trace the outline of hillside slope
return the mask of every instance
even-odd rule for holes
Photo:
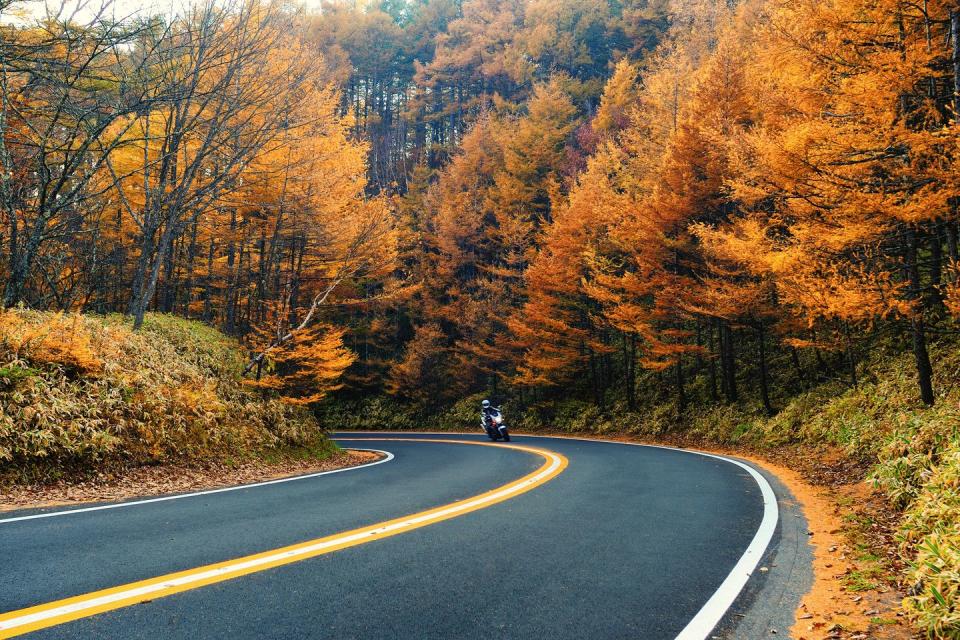
[[[124,317],[47,313],[15,309],[0,311],[0,478],[4,483],[52,480],[64,475],[81,474],[114,466],[133,466],[165,462],[252,456],[291,447],[307,447],[320,457],[335,449],[310,413],[245,389],[240,376],[244,358],[236,342],[203,324],[158,314],[149,315],[142,329],[135,333]]]

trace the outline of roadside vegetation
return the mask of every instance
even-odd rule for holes
[[[0,312],[0,483],[49,482],[67,476],[82,476],[119,467],[285,455],[309,455],[320,460],[336,450],[308,411],[246,388],[240,375],[246,359],[237,342],[200,323],[160,314],[147,314],[141,331],[133,331],[132,322],[122,317],[52,313],[13,309]]]

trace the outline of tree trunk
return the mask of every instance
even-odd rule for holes
[[[802,364],[800,360],[798,350],[794,347],[790,347],[791,360],[798,378],[798,382],[802,388],[806,389],[807,385],[806,376]]]
[[[235,272],[234,266],[236,261],[236,235],[237,223],[236,212],[235,209],[231,211],[230,226],[230,239],[228,243],[227,254],[227,268],[230,279],[225,295],[226,299],[226,313],[225,326],[226,332],[232,334],[234,330],[236,314],[236,302],[235,295],[236,291]]]
[[[678,415],[684,414],[687,403],[684,380],[682,360],[682,356],[678,355],[675,365],[675,375],[677,398]]]
[[[134,322],[134,330],[141,328],[144,320],[145,313],[155,293],[160,271],[167,254],[173,250],[172,246],[174,231],[173,221],[169,219],[163,230],[153,259],[148,271],[143,278],[139,279],[136,288],[138,295],[132,298],[131,303]]]
[[[764,408],[768,416],[772,416],[774,412],[770,399],[769,393],[768,376],[768,368],[766,352],[766,333],[765,328],[761,322],[758,334],[758,351],[760,367],[760,380],[761,396]]]
[[[701,349],[703,344],[702,325],[700,319],[697,319],[696,324],[696,346],[698,347],[695,358],[694,375],[695,377],[699,375],[703,367],[703,358]]]
[[[257,243],[258,253],[258,273],[256,295],[256,322],[262,323],[266,316],[265,302],[268,294],[267,289],[269,277],[266,251],[267,247],[265,227],[261,226],[261,233]]]
[[[38,218],[34,223],[30,233],[26,234],[27,229],[26,225],[21,228],[21,234],[26,236],[26,243],[21,240],[18,244],[14,238],[15,232],[11,233],[10,247],[11,251],[11,258],[10,262],[11,270],[4,296],[4,306],[12,306],[23,301],[27,280],[32,270],[47,228],[47,220],[42,213],[38,213]]]
[[[719,398],[717,387],[717,355],[715,349],[715,333],[714,329],[718,326],[718,321],[714,318],[707,327],[708,331],[709,367],[708,373],[710,397],[713,402],[717,402]]]
[[[851,384],[854,388],[858,387],[857,363],[856,356],[854,352],[853,343],[848,324],[843,321],[843,330],[845,342],[844,356],[850,377]]]
[[[924,323],[922,319],[914,318],[912,322],[913,346],[913,350],[918,372],[918,381],[921,391],[921,399],[926,405],[931,406],[934,404],[935,400],[932,383],[932,369],[926,344]]]
[[[184,316],[189,319],[192,315],[191,308],[191,304],[193,300],[194,274],[196,257],[198,248],[198,220],[194,219],[191,230],[191,234],[187,254],[187,270],[186,279],[184,287],[185,291],[184,310]]]
[[[929,236],[930,246],[930,285],[929,306],[936,308],[942,308],[944,303],[941,289],[942,283],[942,263],[943,259],[941,229],[941,224],[938,220],[933,226]]]
[[[128,305],[127,314],[136,318],[138,314],[138,309],[145,285],[149,268],[155,249],[155,239],[156,229],[151,225],[145,225],[140,244],[140,251],[131,282],[131,292]]]
[[[215,243],[213,238],[211,237],[208,248],[207,263],[207,271],[206,280],[204,288],[204,321],[208,323],[212,323],[213,282],[214,276],[213,269],[215,253]]]
[[[949,265],[948,278],[950,282],[955,282],[957,278],[957,270],[960,265],[960,251],[958,251],[958,239],[957,222],[949,219],[946,223],[947,249],[948,247]]]
[[[817,380],[822,380],[824,375],[829,371],[828,365],[824,358],[822,353],[819,347],[814,345],[814,353],[817,366],[817,371],[821,374],[817,376]],[[816,345],[817,341],[817,336],[815,331],[811,331],[811,336],[814,343]]]
[[[21,255],[18,234],[18,226],[15,221],[10,226],[10,236],[8,241],[9,253],[9,273],[4,292],[3,306],[10,308],[21,301],[26,276],[26,272]]]
[[[913,351],[915,359],[922,401],[929,406],[933,405],[935,400],[932,383],[932,368],[926,343],[924,318],[920,287],[920,278],[917,260],[917,243],[916,232],[912,229],[908,229],[906,233],[906,253],[909,278],[909,295],[920,307],[914,310],[911,319]]]
[[[589,356],[589,361],[591,377],[591,385],[594,397],[595,404],[598,408],[602,408],[602,402],[598,370],[596,359],[594,352],[590,349]]]
[[[960,9],[953,9],[950,14],[951,39],[952,43],[952,55],[953,71],[954,91],[953,112],[956,113],[960,112]]]
[[[164,261],[163,293],[162,297],[161,310],[165,313],[172,313],[175,295],[174,278],[175,255],[176,253],[174,244],[166,254]]]
[[[736,402],[738,399],[738,395],[736,383],[736,365],[732,331],[727,323],[721,323],[721,369],[723,374],[724,384],[724,389],[728,402]]]

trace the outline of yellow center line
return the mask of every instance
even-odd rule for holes
[[[564,456],[545,449],[516,445],[501,445],[468,441],[439,439],[362,438],[358,440],[388,440],[461,444],[507,448],[542,456],[546,462],[535,471],[513,482],[470,498],[388,521],[264,552],[131,583],[13,611],[0,615],[0,639],[8,638],[111,610],[133,605],[325,554],[392,536],[488,507],[526,492],[547,482],[561,473],[569,463]]]

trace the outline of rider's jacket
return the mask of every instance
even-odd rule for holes
[[[485,427],[489,424],[491,416],[496,413],[496,409],[492,406],[488,408],[482,408],[481,413],[481,424]]]

